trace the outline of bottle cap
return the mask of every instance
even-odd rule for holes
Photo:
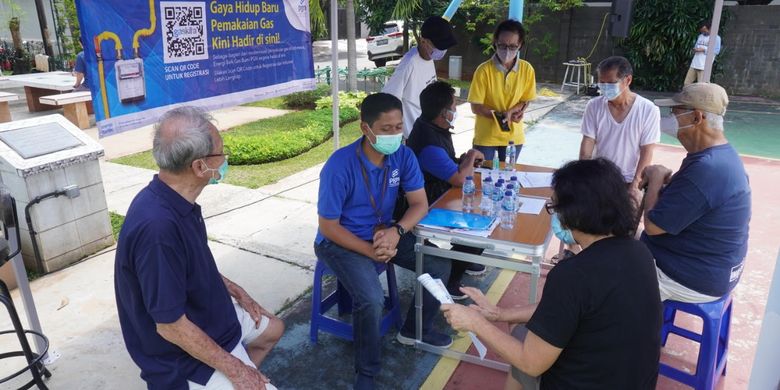
[[[513,184],[509,184],[505,187],[509,190],[510,189],[514,189],[514,185]]]
[[[464,179],[469,180],[473,180],[473,176],[466,176],[466,178]]]
[[[509,145],[514,145],[514,141],[509,141]]]
[[[487,177],[482,181],[487,182],[492,182],[492,177],[489,176]]]
[[[506,191],[505,194],[505,196],[512,196],[512,191]]]
[[[510,181],[516,181],[518,180],[517,176],[512,176],[510,179]]]

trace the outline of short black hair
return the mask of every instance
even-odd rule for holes
[[[563,226],[593,235],[612,235],[620,237],[629,236],[637,226],[636,208],[630,196],[622,173],[614,163],[604,158],[590,160],[578,160],[567,163],[553,174],[552,186],[556,198],[553,206]]]
[[[599,74],[613,70],[617,69],[617,76],[621,79],[629,75],[633,75],[633,70],[632,66],[628,60],[624,57],[620,56],[611,56],[601,61],[597,67],[597,71]]]
[[[455,90],[449,83],[442,81],[437,81],[430,84],[424,88],[420,95],[421,116],[424,120],[431,121],[435,119],[445,108],[449,108],[453,104]]]
[[[521,45],[525,43],[524,42],[526,32],[523,26],[519,21],[512,19],[507,19],[498,24],[493,34],[493,39],[494,45],[498,40],[499,35],[503,32],[512,32],[518,34],[519,38],[519,42]]]
[[[361,121],[366,122],[370,127],[380,117],[382,113],[386,113],[395,110],[403,111],[401,101],[393,95],[379,92],[368,96],[362,101],[360,108],[360,115]]]
[[[707,27],[708,30],[712,29],[711,28],[711,21],[706,19],[701,21],[700,21],[697,27],[697,29],[701,29],[703,27]]]

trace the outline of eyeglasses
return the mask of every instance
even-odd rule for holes
[[[555,207],[557,206],[550,202],[546,202],[544,208],[545,206],[545,208],[549,215],[555,214]]]
[[[511,45],[501,44],[496,44],[496,47],[499,49],[504,50],[515,51],[519,50],[520,46]]]

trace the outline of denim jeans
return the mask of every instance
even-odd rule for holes
[[[358,376],[373,378],[378,375],[381,368],[381,340],[380,329],[384,304],[384,293],[372,259],[342,247],[326,239],[319,244],[315,244],[314,249],[318,259],[325,262],[352,297],[353,305],[353,328],[355,351],[355,366]],[[398,252],[391,262],[396,265],[414,271],[416,266],[414,247],[416,238],[411,232],[401,236],[397,248]],[[450,260],[432,256],[425,256],[423,271],[429,273],[432,277],[446,281],[450,273]],[[423,289],[423,334],[430,331],[435,316],[439,310],[440,305],[437,299]],[[402,330],[405,335],[414,335],[416,313],[413,300],[406,317]]]
[[[492,160],[494,155],[494,151],[498,151],[499,156],[499,160],[503,162],[506,158],[506,146],[491,146],[473,145],[473,148],[483,153],[485,160]],[[523,147],[523,143],[516,146],[516,154],[518,157]]]

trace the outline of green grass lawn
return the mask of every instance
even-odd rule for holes
[[[325,161],[333,151],[333,142],[332,138],[322,144],[296,157],[276,162],[256,165],[231,165],[225,183],[251,188],[255,188],[274,183],[283,178]],[[148,151],[111,160],[111,162],[143,168],[158,170],[150,151]],[[358,120],[342,126],[340,133],[340,142],[342,146],[352,142],[361,134]],[[269,131],[271,127],[264,123],[255,123],[237,127],[234,131],[246,127],[243,131]],[[287,120],[281,120],[285,123],[274,122],[278,129],[280,125],[284,128],[296,128]],[[282,117],[273,118],[266,120],[285,118],[293,114],[289,114]]]
[[[260,107],[276,109],[289,109],[285,106],[283,97],[278,97],[272,98],[266,100],[260,101],[244,104],[244,106],[255,107]]]
[[[117,242],[120,231],[125,219],[125,217],[119,214],[113,212],[109,212],[111,227],[112,225],[112,231],[115,242],[116,240]]]

